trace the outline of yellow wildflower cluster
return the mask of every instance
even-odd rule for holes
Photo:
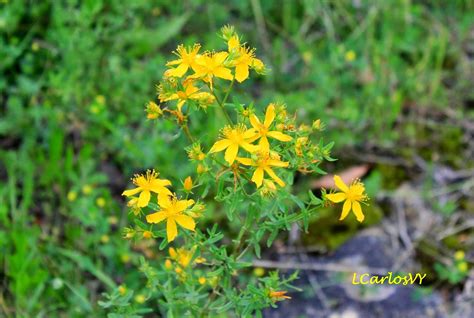
[[[195,204],[194,200],[179,200],[176,195],[166,187],[171,186],[171,181],[164,179],[158,179],[159,174],[153,170],[148,170],[145,175],[136,175],[132,180],[137,187],[133,189],[125,191],[121,194],[130,198],[128,205],[136,215],[144,207],[148,206],[152,192],[158,194],[157,202],[160,210],[146,216],[146,221],[154,225],[166,220],[166,229],[168,242],[174,241],[178,233],[177,225],[194,232],[195,227],[195,223],[193,218],[198,217],[204,209],[203,205],[199,204],[194,208],[189,208]],[[151,231],[146,231],[142,234],[144,238],[150,238],[154,235]],[[192,187],[192,179],[189,178],[185,185],[185,190],[191,181],[191,189]],[[140,193],[138,197],[133,196]],[[125,235],[130,237],[130,234]]]
[[[285,168],[289,166],[289,162],[281,161],[281,157],[277,152],[270,149],[270,144],[268,138],[275,139],[282,142],[288,142],[292,140],[292,137],[272,128],[276,116],[274,104],[269,104],[266,110],[265,117],[263,123],[254,113],[249,118],[252,128],[248,128],[245,124],[239,124],[235,126],[227,126],[222,129],[221,137],[212,147],[209,152],[211,153],[220,152],[225,150],[224,159],[230,166],[236,161],[246,166],[253,167],[254,171],[251,179],[259,189],[264,181],[264,175],[266,174],[281,187],[285,187],[285,182],[277,176],[272,167]],[[249,153],[251,157],[239,157],[238,154],[241,148]],[[270,189],[273,183],[267,183]],[[258,140],[258,144],[252,144],[252,143]]]

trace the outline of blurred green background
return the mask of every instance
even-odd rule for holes
[[[270,101],[284,101],[303,123],[319,117],[327,126],[325,138],[337,142],[332,156],[341,159],[327,169],[334,172],[356,164],[369,164],[370,172],[366,182],[372,198],[367,225],[375,224],[392,212],[377,199],[378,193],[389,193],[407,182],[417,182],[420,172],[432,175],[439,167],[468,173],[473,170],[474,108],[474,3],[470,1],[421,1],[399,0],[377,1],[325,1],[321,0],[275,1],[252,0],[248,1],[120,1],[116,0],[52,1],[1,0],[0,8],[0,314],[6,317],[65,317],[100,316],[101,310],[97,303],[103,293],[123,283],[140,292],[145,281],[135,269],[139,255],[156,253],[156,248],[132,244],[122,238],[121,229],[130,223],[121,193],[132,174],[147,168],[156,168],[163,174],[182,179],[194,171],[182,149],[187,143],[171,121],[146,121],[144,109],[146,102],[156,96],[155,87],[177,43],[202,43],[207,48],[226,48],[216,34],[223,25],[232,24],[271,69],[267,76],[248,81],[238,87],[235,97],[243,104],[255,99],[260,110]],[[469,193],[456,199],[433,203],[433,212],[443,224],[450,224],[453,213],[472,218],[474,202]],[[330,234],[331,226],[337,223],[337,210],[332,212],[322,231],[320,222],[313,225],[319,239],[309,235],[304,239],[311,244],[320,241],[331,249],[353,235],[360,227],[350,225],[337,235]],[[461,242],[455,237],[442,245],[451,250],[473,248],[473,233],[468,228],[461,233],[468,236]],[[209,128],[200,122],[192,122],[192,129],[213,133],[218,127]],[[421,197],[434,189],[427,183]],[[427,266],[431,268],[437,259],[429,259]]]

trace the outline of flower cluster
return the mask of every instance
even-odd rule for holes
[[[255,54],[255,50],[245,44],[232,27],[224,27],[221,34],[226,44],[226,51],[203,51],[200,43],[189,46],[179,45],[174,53],[178,57],[167,63],[163,78],[157,87],[159,102],[150,101],[145,108],[147,118],[152,120],[171,115],[190,143],[186,150],[189,160],[196,165],[197,176],[183,176],[180,188],[174,189],[171,180],[161,178],[156,170],[148,170],[143,174],[135,175],[132,181],[135,187],[122,193],[128,198],[128,206],[135,217],[135,228],[126,228],[123,235],[129,239],[143,239],[148,245],[160,240],[159,249],[168,247],[169,255],[161,257],[162,265],[155,268],[143,259],[140,269],[148,279],[147,284],[160,299],[167,311],[175,316],[218,316],[232,308],[238,316],[255,316],[265,307],[291,298],[284,289],[291,288],[290,282],[297,278],[297,273],[284,280],[276,271],[263,278],[264,272],[253,279],[239,279],[239,273],[251,264],[253,256],[260,257],[260,246],[265,237],[267,246],[271,246],[279,231],[288,230],[295,224],[307,230],[309,220],[315,211],[328,203],[344,202],[340,219],[344,220],[352,209],[359,223],[364,220],[361,204],[367,200],[364,186],[358,179],[348,186],[337,176],[333,177],[339,193],[323,191],[322,198],[318,198],[309,190],[306,198],[293,194],[290,188],[296,174],[325,174],[320,165],[325,161],[333,161],[331,150],[333,143],[325,144],[319,134],[326,128],[319,118],[310,124],[297,124],[297,114],[290,114],[284,104],[277,102],[269,103],[261,114],[254,104],[226,103],[234,83],[244,82],[252,73],[265,74],[265,65]],[[190,115],[199,112],[206,112],[215,105],[219,112],[213,113],[218,123],[220,119],[228,121],[221,128],[218,136],[211,133],[195,138]],[[238,232],[236,238],[229,239],[217,230],[226,216],[229,233]],[[197,224],[206,208],[197,198],[210,201],[208,215]],[[146,302],[150,297],[140,297],[140,304]],[[119,290],[117,294],[126,297],[128,292]],[[147,258],[151,259],[158,254],[148,252]],[[207,226],[210,222],[215,222],[213,227]]]

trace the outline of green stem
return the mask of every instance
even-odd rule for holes
[[[222,103],[216,93],[215,94],[214,90],[209,87],[212,94],[215,98],[225,117],[229,124],[233,125],[232,119],[231,118],[225,109],[224,104],[224,103],[227,99],[231,88],[233,84],[233,81],[232,81]]]

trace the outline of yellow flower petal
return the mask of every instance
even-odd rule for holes
[[[266,136],[262,136],[259,142],[260,149],[265,153],[268,153],[270,149],[270,146],[268,140]]]
[[[341,178],[340,176],[336,175],[334,175],[334,180],[335,184],[341,191],[346,192],[348,191],[348,187],[347,186]]]
[[[146,217],[146,221],[149,223],[153,223],[155,224],[159,223],[165,219],[166,219],[167,215],[167,214],[161,211],[147,215]]]
[[[267,167],[263,169],[265,170],[265,171],[280,187],[284,187],[285,186],[285,182],[279,178],[271,168]]]
[[[261,168],[257,168],[254,173],[251,180],[256,184],[257,188],[258,188],[262,185],[263,181],[264,170]]]
[[[242,64],[240,64],[236,66],[235,71],[235,76],[236,80],[240,83],[242,82],[249,77],[249,69],[248,65]]]
[[[214,76],[228,80],[232,80],[233,78],[233,74],[232,76],[231,70],[224,67],[219,67],[213,70],[215,71],[213,72]]]
[[[190,206],[194,204],[194,200],[190,199],[191,200],[181,200],[176,202],[176,210],[177,212],[181,212],[185,210]]]
[[[339,220],[342,220],[346,218],[351,208],[351,201],[347,200],[346,200],[343,206],[342,214],[341,215]]]
[[[163,209],[167,209],[171,206],[171,202],[170,195],[164,194],[159,194],[158,197],[158,205]]]
[[[245,165],[248,165],[249,166],[253,165],[253,161],[249,158],[245,158],[240,157],[236,158],[236,160]]]
[[[167,238],[168,242],[171,242],[176,238],[177,234],[177,227],[174,218],[168,218],[167,223]]]
[[[183,63],[184,64],[181,64],[177,67],[169,70],[168,73],[170,76],[177,77],[181,77],[186,73],[188,69],[188,65]]]
[[[269,104],[271,105],[268,105],[265,116],[264,125],[268,128],[272,123],[275,117],[275,108],[274,104]]]
[[[230,146],[231,143],[230,140],[226,139],[222,139],[222,140],[217,141],[212,147],[209,152],[212,153],[223,151],[225,149]]]
[[[362,222],[364,222],[363,221],[365,217],[362,211],[360,203],[356,201],[355,200],[352,204],[352,209],[354,213],[356,216],[357,221]]]
[[[183,215],[178,215],[180,216],[176,216],[176,222],[182,227],[189,230],[194,231],[195,227],[195,223],[193,219],[189,216]]]
[[[229,163],[230,166],[234,161],[237,156],[238,150],[239,149],[238,145],[234,144],[231,144],[227,149],[224,157],[225,161]]]
[[[140,187],[136,187],[138,188],[123,191],[122,195],[125,196],[131,196],[141,191],[141,188]]]
[[[329,200],[335,203],[338,203],[344,201],[347,197],[345,193],[339,192],[341,193],[327,194],[326,196]]]
[[[285,168],[289,166],[289,162],[285,162],[278,160],[275,159],[271,159],[267,161],[268,165],[272,166],[281,167]]]
[[[261,125],[260,121],[256,115],[252,114],[250,117],[250,122],[253,127],[257,130],[260,129],[260,125]]]
[[[267,133],[267,136],[271,137],[278,140],[285,142],[291,141],[292,139],[292,137],[290,136],[277,131],[271,131]]]
[[[143,207],[147,206],[150,199],[150,192],[147,190],[145,190],[141,192],[139,197],[138,200],[138,205],[139,207]]]

